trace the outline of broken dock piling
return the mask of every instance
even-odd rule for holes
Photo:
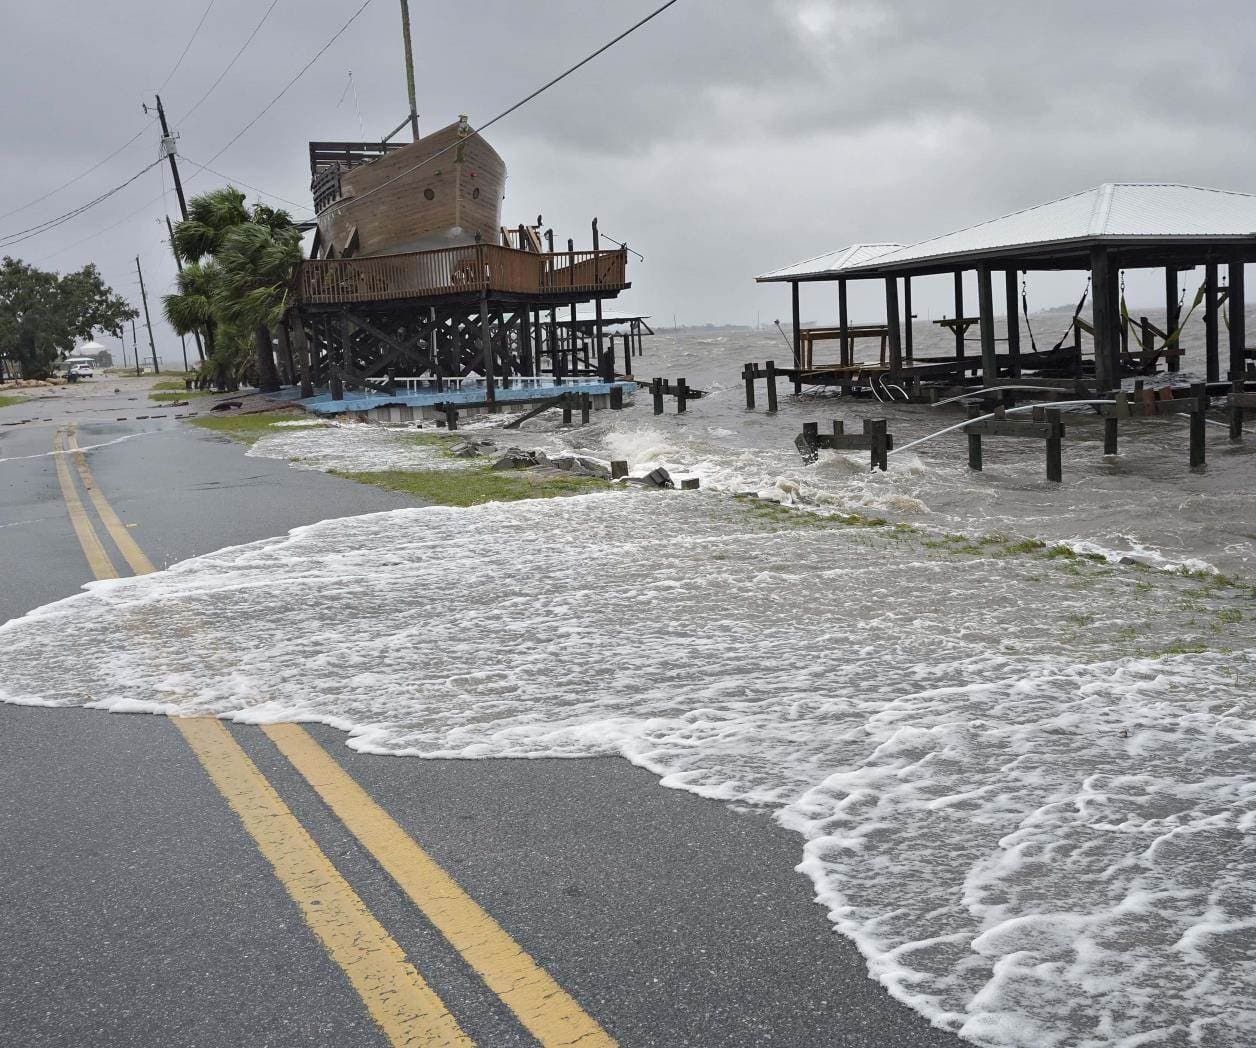
[[[821,448],[837,450],[867,450],[870,454],[870,470],[886,471],[888,467],[888,453],[893,447],[893,437],[887,430],[887,422],[885,418],[863,420],[863,433],[857,434],[847,434],[842,420],[832,420],[832,434],[821,434],[817,423],[805,423],[802,432],[794,441],[806,464],[816,462]]]

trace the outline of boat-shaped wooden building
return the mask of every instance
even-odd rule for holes
[[[327,259],[436,250],[482,243],[500,244],[502,207],[506,177],[506,164],[490,144],[471,130],[464,115],[452,124],[410,143],[310,143],[311,186],[318,224],[313,257]]]
[[[370,389],[395,376],[442,390],[447,383],[482,379],[489,399],[515,378],[537,379],[547,370],[554,381],[582,375],[613,381],[616,361],[608,359],[602,329],[602,303],[628,287],[626,245],[603,249],[595,218],[591,225],[591,250],[555,249],[553,232],[536,222],[506,226],[501,222],[507,169],[502,157],[462,118],[412,142],[310,142],[309,155],[317,226],[309,257],[297,271],[288,327],[310,364],[302,389],[327,382],[333,400],[342,401],[345,389]],[[594,325],[560,325],[558,309],[574,319],[577,304],[593,303]],[[630,370],[629,342],[625,339],[625,374]]]

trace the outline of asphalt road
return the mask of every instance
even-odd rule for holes
[[[622,761],[432,761],[357,755],[329,728],[309,733],[394,821],[391,837],[421,847],[613,1039],[624,1046],[938,1046],[962,1044],[895,1002],[869,978],[854,946],[833,932],[806,879],[794,871],[802,842],[764,818],[658,786],[655,777]],[[0,900],[0,1043],[30,1046],[329,1046],[443,1042],[398,1040],[372,1018],[358,985],[316,931],[317,911],[302,905],[172,720],[0,705],[0,867],[6,872]],[[144,401],[140,380],[103,381],[0,410],[0,435],[0,620],[71,594],[93,577],[66,510],[52,451],[54,433],[73,419],[95,482],[155,567],[323,519],[413,504],[404,497],[246,455],[240,446],[182,423]],[[232,724],[226,729],[336,871],[476,1045],[537,1045],[513,1007],[390,876],[384,849],[366,847],[266,732]],[[115,565],[126,564],[105,540]]]

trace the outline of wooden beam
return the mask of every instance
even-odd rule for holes
[[[801,367],[801,333],[799,295],[799,285],[797,281],[791,281],[792,332],[793,365],[795,369]]]
[[[892,276],[885,279],[886,309],[888,336],[889,367],[891,375],[897,375],[902,369],[902,344],[899,311],[899,302],[897,278]]]
[[[1214,263],[1209,263],[1205,269],[1205,310],[1204,314],[1205,332],[1206,382],[1217,382],[1220,378],[1219,352],[1218,297],[1218,266]]]
[[[1092,325],[1095,354],[1096,383],[1100,394],[1112,388],[1117,378],[1114,362],[1117,358],[1116,332],[1110,312],[1112,282],[1110,262],[1106,249],[1097,247],[1091,251],[1092,296]]]
[[[1010,373],[1012,378],[1019,378],[1021,374],[1020,353],[1020,334],[1019,291],[1016,269],[1007,269],[1005,273],[1005,309],[1007,320],[1007,338],[1008,354],[1011,359]]]
[[[847,366],[851,365],[851,341],[848,334],[849,324],[848,317],[847,282],[845,278],[839,278],[838,286],[839,339],[840,361],[842,365]]]
[[[1167,370],[1173,374],[1180,370],[1180,356],[1171,352],[1177,348],[1178,340],[1172,337],[1180,321],[1178,275],[1175,265],[1165,267],[1166,346],[1166,350],[1170,352],[1167,358]]]
[[[914,357],[913,348],[912,293],[910,276],[904,276],[903,281],[903,309],[904,315],[903,346],[905,358],[909,363]]]
[[[1229,290],[1228,296],[1229,316],[1229,370],[1228,379],[1233,380],[1243,378],[1246,370],[1245,301],[1245,278],[1244,263],[1240,261],[1231,261],[1228,266]]]
[[[954,276],[954,304],[956,321],[965,317],[964,304],[963,271],[955,271]],[[965,326],[957,324],[954,329],[955,339],[956,358],[961,359],[965,356],[964,339]]]
[[[998,377],[997,354],[995,336],[991,268],[987,265],[980,265],[978,269],[979,323],[982,363],[982,383],[988,385],[996,381]]]

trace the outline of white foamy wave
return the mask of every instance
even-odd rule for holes
[[[1256,1037],[1256,909],[1250,889],[1256,862],[1248,843],[1256,822],[1250,755],[1256,740],[1256,678],[1246,594],[1219,589],[1192,595],[1196,580],[1037,557],[959,558],[890,529],[851,528],[716,496],[624,492],[469,509],[423,508],[320,523],[278,539],[220,551],[141,578],[112,581],[0,627],[7,662],[0,696],[11,701],[219,714],[253,722],[317,719],[350,731],[349,745],[372,752],[469,758],[622,755],[662,775],[664,785],[767,810],[806,837],[803,863],[838,928],[858,942],[876,979],[939,1024],[987,1045],[1059,1047],[1146,1043],[1240,1045]]]
[[[375,472],[394,470],[454,470],[467,468],[467,461],[449,456],[442,446],[427,441],[413,429],[395,429],[362,423],[340,422],[332,425],[317,424],[313,426],[293,427],[261,437],[247,452],[252,456],[290,460],[297,467],[324,471]]]

